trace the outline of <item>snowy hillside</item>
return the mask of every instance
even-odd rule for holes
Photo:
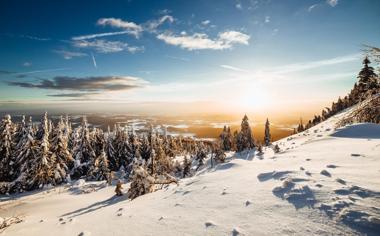
[[[264,156],[256,155],[254,151],[237,154],[230,153],[227,162],[210,169],[205,169],[193,177],[180,180],[178,185],[172,184],[156,192],[139,197],[132,201],[128,200],[127,196],[114,197],[114,186],[108,186],[103,182],[78,183],[47,190],[2,198],[0,205],[0,216],[4,218],[18,216],[24,221],[5,229],[5,235],[203,235],[351,235],[361,234],[376,235],[380,230],[380,125],[362,123],[336,129],[337,123],[349,115],[354,107],[329,119],[306,131],[278,141],[281,152],[276,154],[270,149],[264,149]],[[128,185],[124,185],[124,191],[128,190]]]

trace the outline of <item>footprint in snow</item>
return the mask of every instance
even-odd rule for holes
[[[160,221],[164,219],[164,217],[162,215],[158,220]]]
[[[215,226],[217,225],[210,221],[206,222],[205,221],[205,226],[206,228],[214,226]]]
[[[340,178],[337,178],[336,181],[337,182],[341,184],[346,185],[346,181]]]
[[[305,171],[305,174],[309,176],[313,175],[308,171]]]
[[[91,232],[85,231],[81,232],[77,235],[80,236],[90,236],[91,234]]]
[[[307,161],[308,161],[312,160],[309,158],[304,159]]]
[[[305,170],[305,168],[301,166],[300,169],[301,170]]]
[[[118,213],[117,216],[120,216],[118,217],[122,216],[122,213]]]
[[[251,201],[247,200],[245,203],[245,206],[247,206],[251,204]]]
[[[336,168],[339,167],[333,164],[330,164],[325,167],[330,168]]]
[[[321,174],[328,177],[331,177],[331,175],[328,171],[324,170],[323,170],[319,173]]]

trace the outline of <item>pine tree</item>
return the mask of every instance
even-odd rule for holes
[[[269,146],[271,142],[270,126],[270,124],[268,118],[267,119],[265,125],[265,135],[264,140],[265,146]]]
[[[171,158],[166,155],[161,142],[157,145],[155,152],[154,161],[154,169],[153,176],[168,174],[171,174],[173,171],[173,162]]]
[[[5,116],[2,121],[0,127],[0,182],[3,181],[10,181],[11,177],[9,173],[11,172],[12,162],[12,148],[13,144],[12,140],[13,130],[12,132],[13,127],[10,115],[5,115]]]
[[[95,152],[93,149],[92,144],[93,140],[90,139],[90,136],[86,117],[83,117],[82,124],[80,128],[78,130],[78,134],[76,138],[75,145],[73,152],[73,157],[75,158],[74,167],[72,171],[72,176],[75,178],[79,178],[87,175],[90,166],[94,163],[96,156]]]
[[[115,148],[115,155],[116,155],[115,159],[118,160],[118,168],[123,167],[124,169],[127,168],[128,164],[127,158],[128,152],[128,137],[124,129],[123,129],[117,124],[115,127],[115,134],[114,143],[113,147]]]
[[[363,64],[364,66],[359,73],[358,77],[359,79],[359,86],[362,86],[363,88],[370,89],[372,85],[373,81],[377,76],[374,71],[374,68],[368,65],[371,63],[367,56],[363,61]]]
[[[102,150],[94,162],[94,163],[90,168],[88,172],[87,179],[97,181],[108,180],[110,172],[107,156],[104,150]]]
[[[196,170],[197,170],[204,165],[204,160],[205,160],[207,156],[204,145],[202,144],[204,143],[200,143],[198,146],[195,158],[196,161],[197,159],[198,163]]]
[[[109,168],[111,171],[115,171],[119,170],[120,167],[119,160],[117,157],[117,155],[114,146],[114,138],[113,134],[110,130],[110,128],[108,125],[108,130],[106,140],[107,140],[106,145],[106,152],[109,163]]]
[[[297,128],[297,132],[299,133],[304,131],[305,130],[302,119],[301,117],[300,122]]]
[[[237,151],[241,151],[253,148],[255,147],[252,132],[249,124],[247,115],[245,115],[242,120],[241,126],[241,130],[238,135],[237,138],[237,142],[236,147],[237,145]]]
[[[150,142],[149,141],[147,136],[143,136],[143,137],[140,147],[140,153],[142,158],[147,162],[148,162],[151,156],[151,151],[152,151]]]
[[[217,163],[224,163],[225,161],[226,156],[224,150],[218,145],[217,144],[214,148],[214,151],[213,151],[215,155],[215,158],[214,158]]]
[[[41,136],[41,140],[35,140],[28,134],[29,140],[23,150],[20,154],[19,160],[20,166],[20,174],[15,183],[19,191],[26,190],[31,190],[42,187],[45,185],[51,184],[55,185],[56,184],[54,176],[54,159],[53,155],[50,151],[50,147],[49,136],[50,135],[49,122],[46,112],[42,120],[39,132],[38,132]]]
[[[68,138],[69,136],[66,125],[62,117],[61,118],[54,130],[51,148],[51,152],[53,153],[54,161],[53,166],[54,164],[54,174],[55,182],[58,183],[67,182],[69,175],[69,170],[73,167],[74,163],[74,159],[68,148]]]

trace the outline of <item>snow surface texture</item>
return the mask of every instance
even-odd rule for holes
[[[196,176],[180,180],[178,185],[169,185],[156,192],[139,197],[131,202],[126,195],[119,197],[114,196],[114,186],[106,186],[104,182],[77,182],[73,184],[42,191],[2,197],[0,205],[0,216],[4,218],[12,216],[23,216],[23,222],[11,226],[5,230],[6,235],[194,235],[379,235],[380,226],[380,126],[371,124],[358,124],[336,129],[336,123],[344,117],[348,110],[306,131],[276,142],[282,151],[276,154],[269,148],[264,148],[264,155],[256,156],[254,150],[235,154],[227,152],[227,163],[201,170]],[[125,192],[130,186],[124,185]]]

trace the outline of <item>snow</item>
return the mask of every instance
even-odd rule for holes
[[[336,124],[347,114],[347,110],[306,131],[275,142],[280,148],[280,153],[274,153],[270,147],[263,147],[264,154],[258,157],[253,150],[235,154],[227,153],[227,163],[220,164],[212,168],[204,168],[193,177],[180,180],[178,184],[165,186],[159,191],[141,196],[131,201],[126,194],[120,197],[114,196],[114,186],[107,186],[105,182],[88,182],[78,181],[73,184],[33,193],[3,197],[0,206],[0,216],[4,218],[12,216],[23,216],[23,222],[11,226],[5,230],[7,235],[169,235],[355,235],[359,234],[376,235],[380,230],[380,167],[379,163],[380,143],[380,125],[368,124],[356,124],[337,129]],[[128,190],[130,184],[125,184],[124,191]]]

